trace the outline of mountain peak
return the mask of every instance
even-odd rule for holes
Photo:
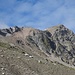
[[[4,29],[0,29],[0,35],[5,36],[11,35],[11,34],[16,32],[21,31],[22,28],[17,27],[19,26],[15,26],[13,27],[12,27]]]
[[[15,27],[10,27],[10,30],[13,32],[11,33],[16,32],[17,32],[21,30],[21,28],[17,26],[13,26]],[[9,30],[9,29],[8,28],[8,30]]]
[[[56,25],[59,27],[66,27],[62,24],[58,24],[60,25]]]
[[[65,25],[60,24],[59,25],[51,27],[46,29],[48,31],[53,35],[56,31],[66,30],[70,30],[64,26]]]

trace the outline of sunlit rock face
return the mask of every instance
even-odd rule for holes
[[[71,60],[74,59],[75,59],[75,35],[72,31],[68,29],[63,25],[57,25],[59,26],[55,26],[47,30],[52,33],[53,41],[55,42],[56,46],[56,50],[55,51],[56,55],[60,56],[63,61],[69,64],[70,63],[74,63],[75,62]],[[55,31],[51,32],[51,30],[52,29]],[[72,61],[73,62],[71,62],[71,61]]]

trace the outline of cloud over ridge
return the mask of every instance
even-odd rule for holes
[[[5,0],[5,2],[2,0],[0,0],[0,22],[3,22],[5,25],[12,26],[16,25],[21,26],[31,26],[35,28],[46,29],[44,28],[50,27],[54,25],[61,24],[63,24],[67,27],[75,32],[74,26],[75,28],[75,21],[74,23],[75,19],[75,0],[11,0],[13,1],[9,0]],[[1,24],[0,26],[1,28]]]

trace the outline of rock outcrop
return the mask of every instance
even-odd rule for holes
[[[47,31],[42,31],[38,30],[37,32],[36,30],[34,31],[29,32],[33,34],[31,35],[29,35],[27,39],[29,42],[30,44],[30,42],[35,45],[35,43],[38,48],[39,46],[39,49],[44,51],[51,55],[52,54],[53,54],[58,57],[64,62],[68,64],[73,65],[75,64],[75,34],[70,30],[63,25],[60,25],[56,26],[46,30]]]
[[[55,42],[56,46],[55,54],[61,58],[61,60],[69,64],[73,65],[75,62],[75,35],[72,31],[68,29],[63,25],[60,25],[56,26],[56,28],[54,27],[51,28],[55,31],[53,32],[49,31],[52,29],[48,29],[48,31],[52,33],[52,37],[54,42]]]
[[[8,28],[10,29],[0,29],[0,35],[5,36],[9,36],[14,33],[20,31],[21,31],[22,28],[20,28],[17,26],[13,27]]]

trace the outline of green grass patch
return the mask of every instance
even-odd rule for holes
[[[0,47],[7,48],[9,48],[11,46],[7,43],[0,42]]]

